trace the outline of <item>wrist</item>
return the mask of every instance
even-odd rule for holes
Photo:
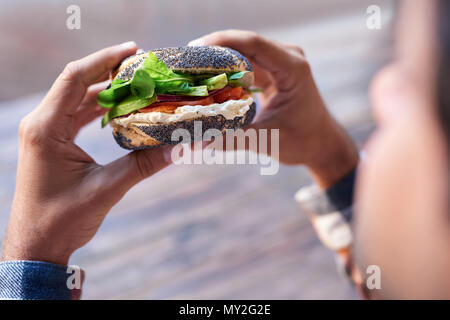
[[[19,247],[6,243],[3,247],[2,254],[0,261],[22,260],[29,261],[35,261],[46,262],[64,266],[68,265],[71,254],[52,253],[47,250],[36,250],[36,248],[29,248]]]
[[[23,246],[23,245],[12,244],[7,242],[6,241],[3,247],[1,261],[19,260],[34,261],[46,262],[64,266],[68,265],[71,254],[69,253],[52,252],[51,250],[40,248]]]
[[[352,171],[357,165],[359,161],[359,155],[356,146],[352,140],[333,118],[329,115],[321,127],[320,133],[316,138],[314,142],[315,152],[311,152],[311,156],[307,160],[305,164],[316,183],[323,189],[329,188],[338,182]]]
[[[27,230],[26,226],[17,227],[14,221],[10,221],[3,246],[1,261],[16,260],[41,261],[66,266],[68,263],[73,251],[61,246],[65,242],[53,239],[50,232],[37,232],[34,230]]]

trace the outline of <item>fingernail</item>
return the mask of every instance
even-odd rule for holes
[[[133,41],[127,41],[129,42],[125,42],[121,44],[120,43],[121,48],[126,49],[130,49],[135,47],[138,45]]]
[[[193,40],[188,43],[188,46],[200,46],[204,45],[204,40],[203,38],[200,38]]]
[[[172,157],[172,151],[174,147],[175,146],[165,146],[163,152],[163,156],[164,160],[168,163],[172,163],[173,162]]]

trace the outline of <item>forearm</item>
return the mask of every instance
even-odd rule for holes
[[[328,112],[324,116],[320,128],[317,132],[316,136],[312,142],[310,154],[305,164],[317,185],[322,189],[326,189],[334,185],[355,169],[359,161],[358,151],[352,140],[348,135],[331,116]]]

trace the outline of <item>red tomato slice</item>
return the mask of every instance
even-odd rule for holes
[[[233,87],[235,88],[229,87],[231,88],[227,88],[213,96],[216,103],[222,103],[228,100],[238,100],[242,96],[244,91],[242,87]]]
[[[158,102],[154,103],[147,107],[140,109],[139,112],[146,113],[151,112],[155,112],[174,113],[175,109],[181,106],[188,105],[200,105],[204,106],[209,105],[215,103],[222,103],[228,100],[237,100],[241,98],[245,93],[242,87],[228,87],[223,89],[215,95],[207,97],[203,99],[190,101],[178,101]]]
[[[160,112],[173,113],[173,111],[177,108],[181,106],[188,105],[204,105],[202,106],[209,105],[213,103],[214,103],[214,99],[211,97],[206,97],[206,98],[198,100],[191,101],[187,101],[165,102],[160,102],[154,103],[147,107],[139,110],[139,112],[147,113],[148,112]]]
[[[139,112],[144,113],[155,112],[170,113],[174,113],[174,110],[178,108],[178,106],[162,105],[158,106],[150,106],[139,110]]]

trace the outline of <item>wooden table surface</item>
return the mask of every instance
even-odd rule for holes
[[[337,273],[332,253],[323,247],[317,238],[306,216],[296,206],[293,196],[299,188],[311,182],[304,168],[281,166],[277,175],[261,177],[258,165],[231,165],[223,166],[192,165],[170,167],[134,187],[111,211],[93,240],[75,254],[71,262],[82,267],[87,274],[83,298],[168,299],[310,299],[321,298],[352,299],[357,297],[354,291]],[[364,142],[374,126],[370,116],[367,89],[370,78],[389,56],[389,46],[383,39],[387,31],[370,31],[366,29],[364,12],[348,12],[324,21],[259,30],[265,35],[300,45],[305,49],[320,89],[331,111],[349,131],[360,146]],[[20,119],[38,104],[44,93],[37,93],[20,99],[10,100],[0,103],[0,119],[7,119],[0,127],[0,235],[3,239],[13,193],[17,155],[17,129]],[[77,142],[100,163],[106,163],[126,153],[115,144],[109,127],[101,131],[96,121],[82,131]]]

